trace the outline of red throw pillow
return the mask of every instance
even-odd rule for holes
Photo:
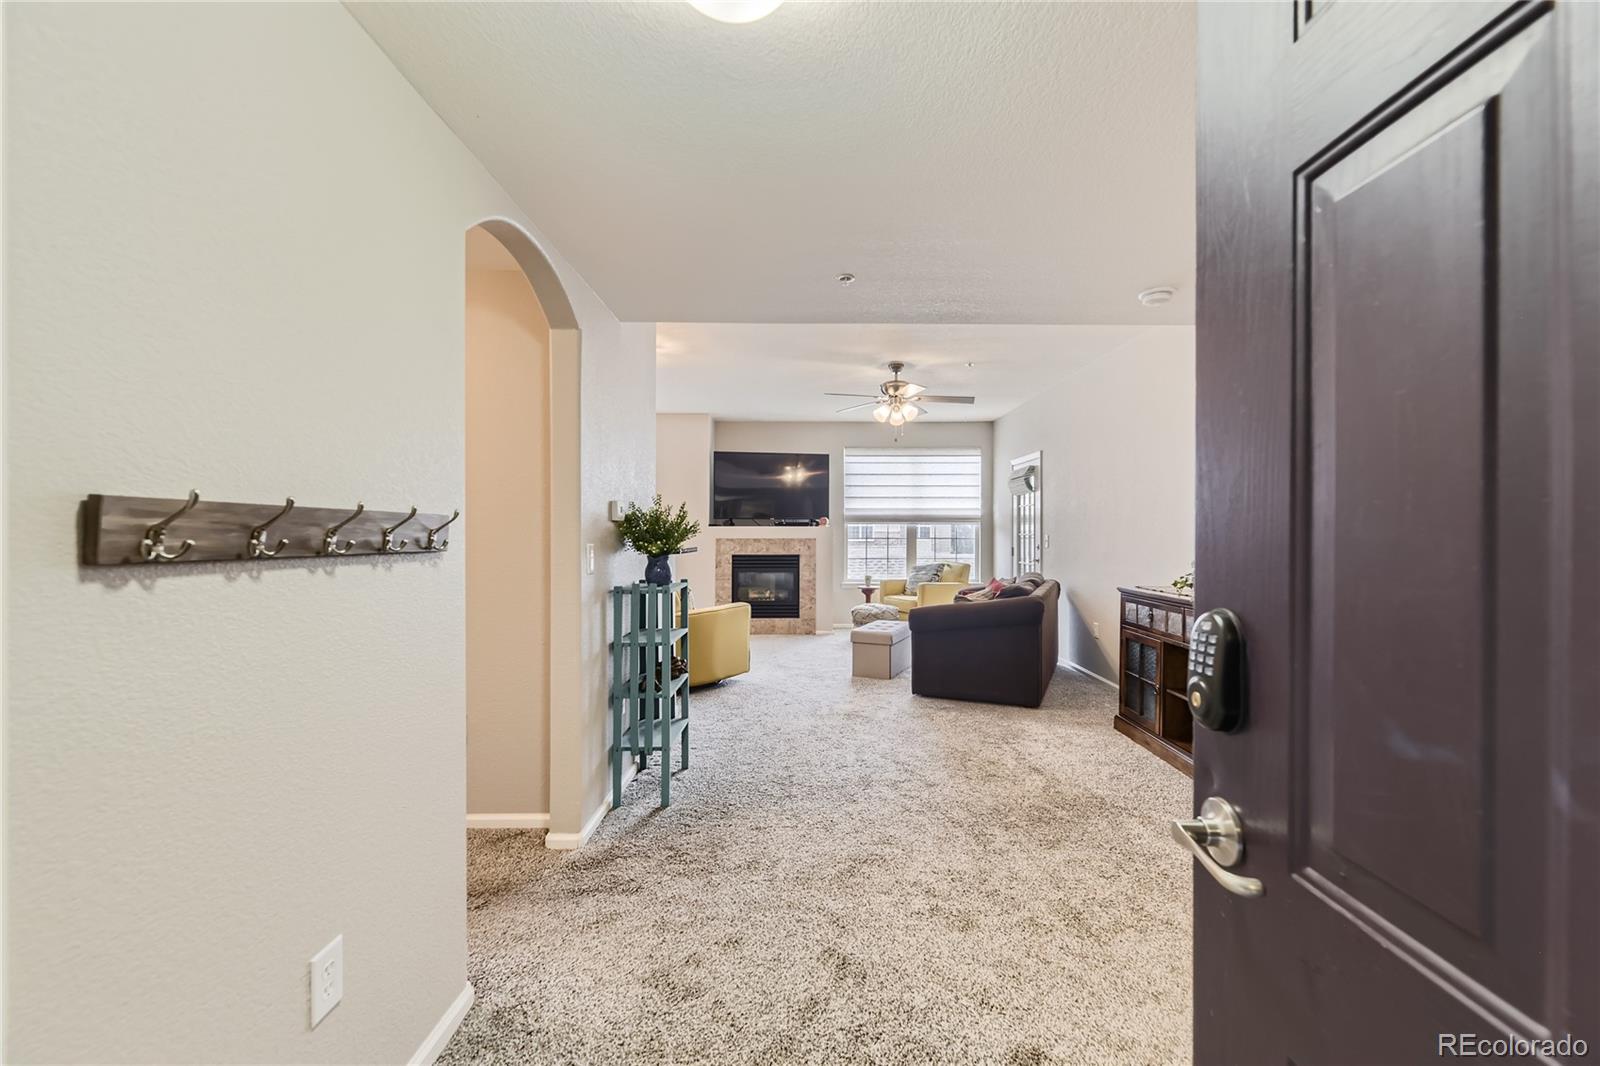
[[[998,578],[993,578],[987,585],[988,591],[992,594],[998,594],[1000,590],[1004,587],[1004,583]]]

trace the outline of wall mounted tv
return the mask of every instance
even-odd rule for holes
[[[814,524],[829,513],[829,455],[809,454],[719,451],[714,453],[712,481],[712,519],[714,524]]]

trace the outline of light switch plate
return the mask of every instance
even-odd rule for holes
[[[592,576],[596,571],[596,566],[595,545],[591,543],[586,545],[585,560],[585,573]]]
[[[311,1026],[315,1028],[342,999],[343,976],[342,933],[314,956],[310,963],[311,993]]]
[[[614,523],[620,523],[625,516],[625,509],[622,501],[612,499],[609,503],[609,520]]]

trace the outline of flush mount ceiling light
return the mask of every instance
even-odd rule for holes
[[[1151,307],[1163,305],[1171,301],[1175,294],[1175,289],[1168,286],[1159,286],[1138,293],[1137,299],[1144,306]]]
[[[772,13],[784,0],[688,0],[691,6],[701,13],[716,20],[727,23],[740,24],[756,21]]]

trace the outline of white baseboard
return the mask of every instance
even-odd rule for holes
[[[580,831],[576,833],[563,833],[547,832],[545,838],[545,848],[552,850],[574,850],[585,844],[598,828],[605,815],[612,810],[609,782],[608,781],[607,795],[603,803],[591,816]],[[622,784],[624,789],[637,774],[637,764],[630,759],[623,770]]]
[[[431,1066],[443,1052],[473,1004],[475,995],[473,988],[469,981],[410,1059],[408,1066]]]
[[[605,815],[612,809],[609,798],[601,807],[597,809],[578,833],[547,833],[545,839],[545,848],[552,850],[574,850],[585,844],[598,828]]]
[[[468,813],[466,817],[466,826],[470,829],[548,829],[550,822],[549,813],[494,813],[476,814]]]
[[[1097,681],[1113,689],[1119,688],[1115,682],[1102,676],[1079,665],[1063,659],[1058,661],[1058,666],[1075,672]]]

